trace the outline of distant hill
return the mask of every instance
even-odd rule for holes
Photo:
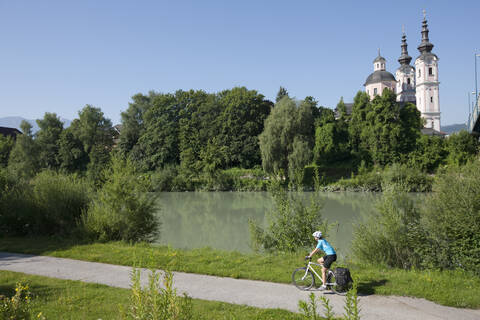
[[[450,134],[458,132],[462,130],[467,130],[467,128],[466,124],[451,124],[453,125],[449,125],[443,126],[441,127],[441,131],[446,132],[444,133]]]
[[[39,128],[35,120],[32,120],[26,119],[22,117],[2,117],[4,118],[0,118],[0,126],[5,127],[16,128],[20,131],[20,125],[23,120],[25,120],[31,124],[32,126],[32,132],[34,133],[39,130]],[[62,118],[59,119],[64,123],[64,128],[66,128],[70,126],[71,122],[70,120]]]

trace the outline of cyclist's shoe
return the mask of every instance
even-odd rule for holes
[[[327,290],[327,287],[325,285],[321,285],[319,288],[320,292],[321,291]]]

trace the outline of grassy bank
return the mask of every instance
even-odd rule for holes
[[[118,319],[120,308],[128,306],[130,290],[109,287],[104,285],[90,284],[77,281],[62,280],[5,271],[0,271],[0,295],[11,296],[15,293],[15,284],[20,281],[28,284],[33,297],[31,301],[31,309],[35,319],[40,312],[48,319]],[[193,309],[194,319],[257,319],[261,320],[280,319],[302,319],[300,315],[283,310],[273,309],[262,309],[225,303],[193,299]]]
[[[123,265],[136,265],[194,273],[285,283],[290,283],[292,271],[303,264],[303,256],[299,254],[293,255],[283,254],[273,255],[243,254],[236,252],[227,252],[210,249],[180,250],[167,247],[160,247],[143,244],[132,245],[120,242],[86,244],[69,240],[45,238],[0,238],[0,251],[4,251],[52,256]],[[476,277],[470,273],[459,271],[406,270],[385,268],[374,266],[361,266],[350,263],[347,265],[351,270],[354,278],[358,284],[359,294],[375,294],[409,296],[423,298],[445,305],[457,307],[480,308],[480,278]]]

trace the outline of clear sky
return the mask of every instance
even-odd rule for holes
[[[475,89],[474,52],[480,52],[480,0],[335,1],[319,0],[288,1],[284,0],[253,0],[127,1],[116,0],[48,1],[0,0],[0,117],[19,116],[29,119],[42,118],[45,112],[55,112],[58,116],[73,120],[87,103],[99,107],[114,124],[121,122],[120,113],[126,110],[132,95],[153,90],[166,93],[182,89],[202,89],[208,92],[214,92],[238,86],[254,89],[273,101],[280,86],[285,87],[291,96],[301,99],[312,95],[321,105],[334,108],[342,96],[349,103],[372,71],[378,47],[387,61],[387,70],[394,73],[399,64],[402,25],[405,25],[409,54],[415,59],[418,55],[417,47],[421,39],[422,10],[426,9],[433,51],[439,58],[441,125],[466,122],[468,112],[468,93]]]

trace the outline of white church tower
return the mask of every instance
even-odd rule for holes
[[[433,44],[429,42],[429,32],[426,18],[424,10],[424,17],[422,29],[422,40],[418,48],[420,55],[415,61],[416,77],[416,103],[417,107],[425,121],[425,127],[440,131],[440,118],[439,95],[438,66],[438,57],[431,52]]]
[[[400,66],[396,71],[396,77],[397,83],[396,87],[397,99],[398,102],[408,102],[416,104],[415,74],[415,68],[409,64],[413,58],[408,55],[406,37],[405,32],[403,30],[401,50],[402,49],[400,58],[398,59]]]

